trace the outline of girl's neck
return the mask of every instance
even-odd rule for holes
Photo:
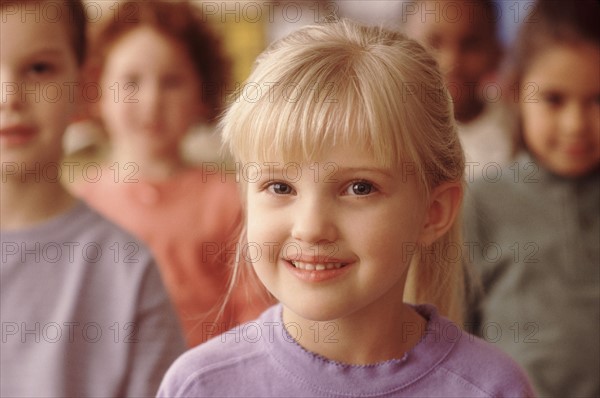
[[[116,145],[109,158],[109,165],[119,164],[115,167],[121,168],[128,167],[128,170],[136,170],[135,178],[144,180],[157,181],[168,180],[174,175],[188,167],[177,150],[166,151],[162,152],[147,152],[140,150],[130,149],[124,146]],[[134,168],[125,165],[129,163],[133,164]]]
[[[65,212],[74,206],[77,201],[64,187],[61,183],[54,181],[44,181],[43,176],[26,175],[26,176],[15,175],[2,179],[0,195],[0,229],[5,230],[16,230],[36,225]]]
[[[342,363],[357,365],[368,365],[401,358],[420,341],[425,332],[427,325],[427,321],[407,304],[401,304],[392,311],[362,311],[349,317],[329,321],[317,322],[304,319],[291,312],[284,305],[283,316],[284,324],[292,322],[300,326],[301,333],[296,334],[298,343],[309,351],[320,355],[328,359]]]

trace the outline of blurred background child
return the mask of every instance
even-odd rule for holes
[[[600,7],[597,1],[582,1],[575,2],[539,1],[519,33],[512,61],[512,81],[519,90],[515,105],[520,120],[516,136],[517,161],[503,171],[501,179],[490,181],[481,180],[472,187],[470,202],[466,207],[469,240],[478,251],[474,260],[482,275],[485,293],[478,306],[479,320],[477,330],[513,356],[529,373],[539,396],[600,396],[600,323],[600,247],[598,239],[600,232],[600,34],[599,26]]]
[[[501,59],[502,47],[497,34],[497,23],[498,17],[496,8],[492,0],[462,0],[450,2],[438,0],[431,1],[424,0],[409,2],[403,6],[403,27],[406,33],[431,48],[439,63],[447,86],[453,99],[455,117],[459,124],[459,134],[466,156],[467,162],[477,162],[475,171],[479,171],[489,162],[505,163],[508,159],[510,154],[510,140],[507,130],[510,125],[510,116],[500,104],[502,96],[508,94],[507,89],[495,80],[495,74]]]
[[[102,165],[101,177],[96,181],[79,180],[71,188],[97,210],[145,241],[155,253],[168,289],[181,318],[189,345],[196,345],[212,335],[216,329],[223,331],[243,320],[253,318],[261,308],[253,308],[243,295],[229,304],[222,318],[216,319],[216,309],[225,291],[230,272],[226,265],[228,256],[235,252],[232,239],[240,217],[240,202],[235,179],[235,171],[222,169],[220,163],[206,162],[200,167],[191,167],[182,157],[181,140],[196,123],[214,120],[221,106],[228,75],[228,65],[217,40],[208,28],[200,9],[187,2],[124,2],[119,4],[121,18],[109,18],[94,37],[88,70],[91,78],[99,83],[102,89],[102,98],[93,107],[109,138],[110,144],[104,151],[76,156],[73,160],[95,161]]]
[[[60,396],[97,397],[135,396],[146,397],[155,395],[161,375],[185,346],[175,314],[149,250],[130,235],[111,223],[71,196],[60,183],[63,134],[75,111],[81,64],[84,60],[86,18],[81,1],[58,2],[44,1],[2,1],[0,5],[0,72],[2,83],[2,101],[0,105],[0,151],[2,163],[2,178],[0,198],[2,261],[0,269],[0,313],[2,328],[2,340],[0,348],[0,397]],[[50,19],[41,11],[47,7],[58,11],[58,17]]]

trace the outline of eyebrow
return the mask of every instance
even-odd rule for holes
[[[65,52],[62,48],[56,47],[54,48],[41,48],[37,50],[35,48],[25,56],[27,59],[39,57],[50,57],[61,58],[63,57]]]
[[[345,173],[350,173],[365,172],[379,174],[383,175],[387,177],[392,177],[391,170],[386,169],[382,168],[368,167],[344,167],[338,169],[338,172]]]
[[[351,174],[352,173],[364,172],[378,174],[388,177],[392,178],[393,176],[391,170],[384,168],[368,167],[364,167],[357,166],[353,167],[337,167],[335,173]],[[282,172],[286,167],[274,166],[270,167],[263,163],[260,167],[261,170],[271,170],[275,172]],[[332,164],[337,166],[337,163],[333,162],[314,162],[310,164],[312,165],[318,163],[320,168],[327,168],[327,165]],[[290,162],[290,163],[299,164],[296,162]]]
[[[56,48],[42,48],[37,51],[34,51],[35,54],[46,55],[61,55],[64,51],[63,49],[59,47],[54,47]]]

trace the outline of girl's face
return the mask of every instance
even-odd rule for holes
[[[192,62],[181,44],[150,27],[139,27],[127,33],[117,41],[107,56],[101,78],[102,96],[100,103],[101,117],[109,134],[117,145],[121,142],[132,144],[140,151],[156,152],[176,150],[180,140],[188,131],[191,126],[202,118],[203,108],[201,100],[201,83]]]
[[[412,254],[422,234],[425,210],[423,195],[418,189],[414,175],[402,175],[399,170],[382,169],[368,152],[358,147],[336,146],[325,154],[323,161],[307,164],[275,162],[269,163],[251,163],[252,167],[247,167],[247,224],[248,250],[243,251],[252,262],[258,276],[269,291],[283,303],[285,309],[304,319],[317,321],[337,319],[370,311],[377,307],[397,308],[402,302],[406,274]]]
[[[597,168],[600,163],[600,76],[598,72],[600,65],[600,52],[597,46],[589,44],[582,44],[575,47],[557,45],[547,50],[538,56],[524,75],[522,83],[521,101],[520,105],[522,117],[524,140],[529,150],[543,165],[555,174],[566,177],[575,177],[584,175]]]
[[[28,17],[26,21],[22,21],[20,13],[1,12],[2,22],[0,26],[0,71],[2,87],[2,101],[0,107],[0,157],[3,162],[17,162],[20,166],[24,164],[58,162],[62,154],[62,136],[75,110],[76,87],[79,77],[79,69],[67,30],[65,21],[56,22],[45,19],[36,22],[33,17]]]

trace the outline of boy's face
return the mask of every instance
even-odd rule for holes
[[[600,166],[600,75],[598,71],[600,64],[600,52],[596,46],[589,43],[575,47],[555,46],[538,55],[525,74],[521,84],[520,107],[525,144],[539,162],[555,174],[566,177],[575,177],[584,175]]]
[[[51,21],[46,19],[41,15],[10,13],[3,9],[1,13],[0,36],[0,74],[2,89],[0,120],[0,151],[3,162],[23,162],[27,164],[57,162],[62,155],[62,137],[74,111],[79,69],[64,22]]]
[[[109,51],[102,74],[101,83],[103,94],[99,103],[102,121],[114,142],[126,142],[135,146],[140,151],[160,154],[178,148],[181,139],[195,122],[201,120],[203,109],[200,93],[200,82],[195,68],[185,50],[180,44],[150,27],[139,27],[125,34]]]
[[[407,16],[406,25],[406,31],[410,36],[433,49],[453,99],[457,119],[461,121],[471,114],[481,101],[481,94],[478,89],[479,82],[496,67],[499,51],[499,45],[493,31],[493,16],[485,14],[484,9],[475,2],[447,2],[438,0],[417,2],[415,14]]]

